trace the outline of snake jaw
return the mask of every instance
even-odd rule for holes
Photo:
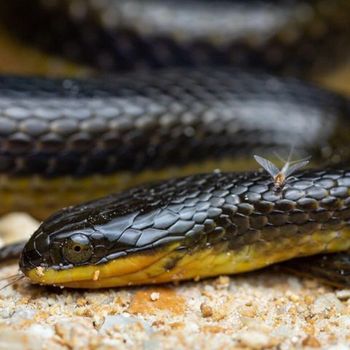
[[[131,285],[143,283],[147,283],[147,278],[151,284],[152,278],[156,284],[158,276],[163,274],[164,268],[170,260],[178,259],[185,254],[183,252],[179,253],[177,250],[178,244],[176,243],[167,246],[160,250],[145,253],[141,252],[118,258],[102,264],[78,266],[68,268],[56,269],[49,267],[42,267],[38,266],[23,271],[32,282],[41,284],[52,285],[63,287],[86,288],[101,288],[110,286]]]

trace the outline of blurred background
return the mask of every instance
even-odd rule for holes
[[[215,1],[127,0],[37,0],[27,1],[16,0],[0,2],[0,73],[34,75],[83,77],[106,71],[121,71],[135,69],[166,67],[170,65],[205,65],[218,64],[247,66],[310,79],[340,92],[350,93],[350,67],[348,50],[350,38],[350,4],[344,0],[327,1],[317,0],[296,1],[292,0]]]

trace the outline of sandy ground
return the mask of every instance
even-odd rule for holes
[[[270,269],[242,276],[222,277],[210,280],[157,287],[149,287],[95,291],[76,291],[46,288],[32,285],[24,279],[0,291],[0,349],[148,349],[297,349],[302,348],[339,350],[350,349],[350,290],[335,290],[310,279],[301,279],[290,275],[278,273]],[[27,74],[86,75],[86,70],[52,57],[43,59],[35,50],[21,46],[5,35],[0,35],[0,72]],[[1,244],[30,235],[38,224],[29,217],[12,215],[0,221]],[[322,84],[344,93],[350,93],[350,64],[340,69],[334,74],[318,79]],[[6,284],[6,277],[17,274],[19,268],[14,264],[0,268],[1,285]]]
[[[0,291],[0,349],[7,349],[61,349],[241,349],[291,349],[296,348],[347,349],[350,342],[350,290],[333,290],[312,280],[298,278],[270,271],[263,271],[243,276],[230,277],[225,276],[201,282],[183,283],[177,286],[170,285],[127,289],[111,289],[99,291],[75,291],[45,288],[31,285],[25,280]],[[0,277],[16,274],[18,266],[12,265],[0,270]]]

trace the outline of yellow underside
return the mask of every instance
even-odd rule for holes
[[[296,257],[325,253],[344,251],[350,249],[350,230],[344,230],[338,231],[318,231],[308,235],[297,235],[287,238],[283,237],[273,242],[262,241],[234,250],[227,250],[227,243],[190,253],[176,251],[177,244],[170,245],[154,253],[136,254],[114,260],[106,264],[92,266],[80,267],[58,271],[51,269],[45,269],[37,268],[29,271],[27,275],[33,282],[75,288],[98,288],[161,283],[173,281],[202,278],[226,274],[232,274],[250,271]],[[174,268],[167,271],[165,267],[175,259],[179,259]]]
[[[233,171],[241,169],[249,170],[258,168],[258,166],[254,159],[231,159],[216,160],[200,162],[182,167],[167,168],[160,170],[149,170],[138,173],[124,172],[118,172],[118,174],[105,176],[93,176],[81,178],[66,177],[53,179],[47,179],[38,177],[22,178],[8,177],[4,175],[0,176],[0,196],[1,200],[0,215],[10,212],[17,211],[21,211],[29,213],[39,219],[44,219],[57,210],[67,206],[104,196],[111,193],[116,192],[144,183],[152,181],[165,179],[177,176],[184,176],[195,173],[211,171],[215,169],[220,169],[223,171]]]

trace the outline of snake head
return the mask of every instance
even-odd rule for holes
[[[74,232],[58,235],[52,235],[48,234],[41,228],[39,228],[25,246],[20,259],[20,267],[23,272],[29,271],[31,269],[39,267],[42,268],[52,268],[57,270],[70,268],[74,266],[78,266],[93,262],[93,260],[96,260],[94,254],[94,247],[89,237],[86,233]]]
[[[27,275],[32,273],[32,271],[40,271],[48,269],[56,271],[67,269],[88,264],[96,263],[99,257],[95,252],[95,244],[98,248],[98,239],[94,235],[94,231],[91,224],[86,219],[86,214],[89,213],[88,207],[86,211],[71,207],[57,212],[41,225],[28,241],[23,250],[20,259],[20,269]]]
[[[168,252],[176,249],[184,238],[184,234],[169,235],[166,224],[175,225],[180,216],[168,210],[162,211],[153,189],[144,188],[139,191],[130,191],[61,210],[43,222],[24,247],[20,260],[20,270],[34,282],[64,286],[85,287],[97,287],[96,278],[103,279],[111,285],[126,284],[123,280],[114,281],[117,276],[133,272],[155,261]],[[176,225],[177,230],[185,230],[187,225]],[[171,257],[171,261],[176,261],[177,257]],[[169,266],[168,259],[163,266]],[[112,277],[114,280],[109,283]]]

